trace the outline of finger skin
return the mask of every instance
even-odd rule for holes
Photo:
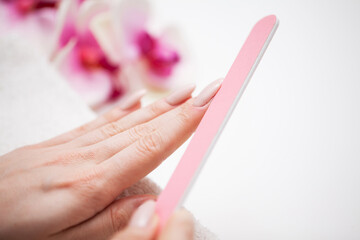
[[[193,240],[194,238],[194,224],[193,219],[190,213],[189,213],[185,210],[177,210],[172,216],[169,220],[162,232],[160,234],[158,238],[158,240]]]
[[[105,125],[78,138],[73,140],[72,145],[78,147],[82,147],[92,145],[116,135],[129,129],[137,125],[142,124],[151,120],[177,107],[170,104],[164,99],[158,101],[138,110],[133,112],[118,120]]]
[[[102,115],[98,117],[94,120],[87,123],[68,132],[46,141],[39,144],[39,146],[44,147],[49,147],[66,143],[77,138],[98,128],[110,123],[118,120],[132,112],[140,108],[141,108],[141,104],[139,103],[129,109],[125,110],[119,109],[118,106],[114,108]]]
[[[148,226],[144,227],[137,227],[129,226],[127,227],[122,231],[114,235],[111,239],[112,240],[153,240],[156,234],[158,223],[158,218],[154,217],[151,221]]]
[[[112,137],[106,139],[96,144],[90,146],[85,149],[98,153],[96,158],[97,163],[104,161],[113,156],[133,143],[146,136],[167,125],[169,122],[174,121],[174,116],[182,114],[184,107],[179,107],[167,112],[160,116],[142,124],[135,126]]]
[[[73,227],[65,230],[57,234],[53,235],[52,239],[67,239],[88,240],[107,239],[115,233],[124,228],[127,224],[131,216],[136,209],[143,203],[151,199],[155,200],[156,196],[150,195],[137,195],[135,196],[129,197],[117,200],[110,205],[101,212],[85,222],[84,222]]]
[[[153,132],[139,139],[126,148],[109,159],[99,164],[98,171],[106,173],[103,182],[100,186],[104,188],[108,193],[119,194],[118,190],[121,190],[121,186],[130,186],[137,181],[145,176],[154,169],[167,157],[189,138],[195,130],[204,114],[208,106],[200,107],[194,107],[191,99],[177,108],[159,117],[167,120],[167,123]]]

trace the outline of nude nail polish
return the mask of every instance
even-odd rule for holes
[[[201,107],[206,105],[216,94],[219,89],[220,89],[223,79],[219,79],[215,81],[214,81],[202,90],[198,96],[194,98],[193,106],[197,107]]]
[[[191,85],[187,85],[173,92],[168,96],[165,99],[169,104],[174,106],[179,104],[191,97],[191,95],[195,88],[195,84],[189,84]]]
[[[144,88],[133,93],[124,99],[120,105],[119,106],[120,109],[123,110],[127,110],[131,108],[137,104],[140,100],[146,93],[147,92]]]
[[[129,225],[134,227],[138,227],[143,228],[147,226],[150,222],[151,218],[154,216],[155,212],[155,205],[156,205],[155,201],[151,200],[149,200],[144,203],[136,210],[131,218]]]

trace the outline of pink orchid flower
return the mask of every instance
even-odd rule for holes
[[[59,2],[59,0],[0,0],[4,3],[7,4],[9,8],[14,12],[11,12],[15,15],[25,15],[31,13],[36,12],[43,9],[56,9]]]
[[[66,78],[71,86],[80,93],[83,97],[91,106],[95,107],[100,104],[107,101],[112,101],[122,95],[123,91],[121,86],[117,80],[120,69],[120,65],[111,62],[106,55],[99,44],[90,28],[91,19],[96,15],[99,10],[103,10],[104,5],[98,1],[77,2],[64,0],[64,4],[68,4],[64,9],[65,13],[60,14],[63,16],[62,22],[58,36],[57,45],[54,51],[54,58],[57,59],[60,71]],[[63,55],[59,60],[59,56]]]
[[[48,54],[51,48],[49,38],[55,28],[57,8],[60,0],[0,0],[0,30],[2,34],[13,34],[20,35],[20,37],[26,37],[27,41],[32,43],[39,51]]]
[[[1,0],[2,4],[4,4],[4,6],[8,8],[9,12],[9,14],[17,17],[22,17],[29,14],[38,12],[45,9],[48,10],[52,10],[56,9],[59,3],[59,0]]]
[[[172,43],[170,38],[165,34],[154,34],[149,31],[150,15],[150,7],[148,1],[144,0],[123,0],[114,5],[107,11],[100,14],[94,18],[94,33],[100,44],[111,60],[122,65],[123,70],[120,77],[122,82],[126,82],[126,86],[131,89],[149,86],[156,89],[165,90],[172,88],[174,73],[179,62],[180,62],[179,45]]]
[[[155,38],[145,31],[138,33],[137,38],[136,44],[138,45],[140,51],[140,55],[146,62],[148,66],[149,71],[150,71],[155,75],[166,78],[170,76],[172,72],[175,65],[179,62],[180,58],[179,54],[176,51],[162,43],[160,40]]]
[[[61,59],[60,70],[66,77],[70,84],[82,94],[89,104],[95,107],[104,103],[116,100],[127,92],[135,91],[139,88],[145,88],[144,84],[161,89],[169,89],[169,84],[175,68],[180,60],[180,54],[163,38],[156,37],[148,31],[149,13],[149,5],[147,1],[143,0],[103,1],[89,0],[82,2],[71,2],[71,0],[63,0],[62,5],[69,5],[59,9],[67,9],[65,14],[61,13],[62,19],[61,30],[58,35],[57,45],[54,52],[56,56],[66,55]]]

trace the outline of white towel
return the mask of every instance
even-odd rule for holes
[[[13,35],[0,38],[0,149],[0,155],[23,145],[39,142],[64,132],[82,124],[94,118],[95,115],[68,85],[48,62],[45,56],[41,56],[34,48],[25,41],[20,41],[20,36]]]

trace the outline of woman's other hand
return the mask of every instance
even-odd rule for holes
[[[194,239],[194,225],[192,216],[185,210],[179,210],[175,211],[175,212],[161,231],[159,233],[158,221],[158,217],[154,214],[155,208],[155,201],[147,201],[138,208],[133,215],[129,223],[126,228],[119,233],[115,234],[111,240],[154,240],[152,239],[161,240],[190,240]]]

